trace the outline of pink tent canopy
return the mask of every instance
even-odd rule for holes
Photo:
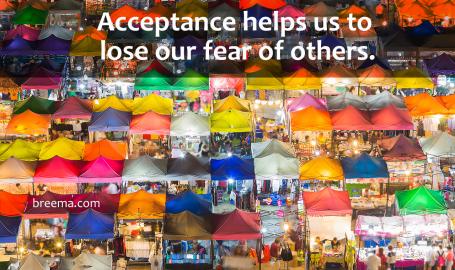
[[[104,183],[121,182],[122,178],[121,178],[123,170],[124,164],[123,160],[113,160],[105,158],[101,156],[96,159],[88,162],[82,167],[82,172],[79,177],[79,183]]]
[[[413,125],[411,117],[408,110],[401,110],[397,108],[393,105],[389,105],[383,109],[371,112],[371,121],[373,125],[375,130],[413,130]]]
[[[290,5],[286,5],[278,10],[278,13],[279,17],[289,17],[293,18],[304,17],[305,15],[303,11],[303,10],[297,8],[297,7]]]
[[[5,35],[4,40],[12,40],[18,36],[28,41],[36,41],[38,38],[41,30],[23,25],[20,25],[15,28],[8,31]]]
[[[56,89],[60,88],[61,80],[61,74],[53,72],[44,68],[40,67],[33,72],[32,73],[29,79],[26,80],[21,86],[22,89],[29,89],[27,90],[34,89],[43,90]]]
[[[306,94],[303,95],[290,101],[288,105],[288,111],[291,112],[302,110],[308,107],[313,107],[319,110],[321,110],[326,111],[327,109],[326,105],[324,101],[306,93]]]
[[[79,169],[81,165],[79,161],[69,160],[62,158],[58,156],[55,156],[50,159],[44,161],[40,161],[35,171],[34,182],[38,183],[61,182],[73,183],[77,182],[80,171]]]
[[[316,192],[304,192],[303,195],[304,204],[307,214],[313,216],[333,216],[352,215],[352,210],[351,203],[349,197],[348,191],[337,191],[330,188],[324,188],[323,190]]]
[[[69,213],[80,213],[88,209],[92,209],[99,212],[106,214],[113,214],[117,212],[120,198],[120,194],[108,194],[104,192],[94,193],[74,194],[72,199],[75,205],[79,206],[80,205],[91,205],[88,207],[74,207],[68,209]],[[96,202],[98,203],[91,203]]]
[[[215,240],[247,240],[260,239],[262,235],[260,231],[260,217],[259,213],[253,212],[248,212],[237,209],[230,213],[213,215],[214,232],[211,237]]]
[[[85,119],[89,120],[91,118],[92,110],[92,103],[88,100],[83,100],[76,97],[71,97],[62,102],[62,104],[52,116],[53,119]]]
[[[417,160],[425,160],[426,156],[423,151],[416,139],[409,138],[401,134],[392,138],[390,138],[381,140],[377,143],[383,148],[387,150],[383,154],[384,160],[389,161],[394,161]]]
[[[36,219],[59,218],[66,218],[68,215],[67,206],[68,206],[67,202],[69,202],[73,199],[71,194],[59,194],[48,191],[41,195],[29,195],[28,198],[26,207],[23,218]]]

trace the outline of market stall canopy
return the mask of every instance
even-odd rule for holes
[[[41,40],[45,39],[49,37],[54,36],[60,39],[67,40],[72,40],[74,33],[74,31],[65,28],[57,25],[52,25],[47,28],[43,29],[39,34],[39,35],[38,39]]]
[[[106,214],[114,214],[118,212],[119,201],[120,199],[120,194],[109,194],[104,192],[100,192],[96,193],[91,192],[91,193],[74,194],[72,200],[73,204],[78,207],[72,207],[68,209],[68,213],[82,213],[88,209],[92,209],[98,212]],[[88,207],[83,207],[83,205],[91,205]]]
[[[132,220],[145,219],[162,219],[164,215],[165,210],[166,194],[152,194],[142,190],[142,189],[136,192],[127,194],[121,194],[120,197],[119,208],[117,218],[122,219]]]
[[[73,41],[72,41],[69,53],[70,56],[100,56],[101,54],[101,42],[98,40],[94,39],[89,36],[88,36],[78,41],[77,42],[73,36]]]
[[[293,112],[291,112],[291,127],[292,131],[324,131],[333,130],[332,125],[329,113],[324,110],[319,110],[313,107],[307,107],[305,109]]]
[[[60,88],[62,80],[62,75],[58,73],[51,71],[41,67],[39,67],[31,73],[30,77],[23,83],[21,85],[21,89],[32,90],[34,89],[37,90],[61,89]]]
[[[352,215],[352,210],[351,203],[349,197],[348,191],[340,191],[334,190],[330,188],[324,188],[323,190],[316,192],[303,192],[303,200],[307,215],[312,216],[335,216]]]
[[[320,99],[317,98],[307,93],[306,93],[301,96],[297,98],[292,99],[288,99],[287,104],[288,102],[287,109],[290,113],[291,112],[302,110],[308,107],[313,107],[319,110],[327,110],[327,108],[324,100]]]
[[[359,155],[354,157],[346,157],[341,159],[341,163],[344,173],[345,179],[353,179],[376,178],[388,178],[389,176],[387,165],[383,159],[379,157],[373,157],[364,152]]]
[[[16,93],[20,91],[20,87],[19,86],[13,79],[13,77],[2,71],[0,71],[0,90],[5,92]]]
[[[20,266],[19,270],[26,270],[30,269],[37,270],[49,270],[50,268],[50,262],[49,258],[42,257],[31,252],[20,262]]]
[[[123,171],[122,180],[125,181],[160,181],[164,179],[167,172],[167,159],[159,159],[153,158],[148,155],[143,155],[136,159],[129,159],[125,161],[125,166]]]
[[[251,113],[230,109],[232,110],[228,110],[220,112],[212,113],[210,117],[211,125],[210,131],[212,132],[236,133],[247,132],[252,132],[252,126]]]
[[[49,183],[53,182],[62,183],[76,183],[78,179],[80,172],[80,162],[66,159],[56,156],[47,160],[39,162],[35,172],[34,178],[34,182],[39,183]]]
[[[112,95],[105,98],[100,99],[96,99],[93,104],[93,111],[96,112],[102,112],[107,110],[110,108],[114,109],[119,111],[128,112],[132,111],[132,109],[134,101],[130,99],[121,99],[115,95]]]
[[[25,183],[29,183],[33,182],[33,176],[35,172],[36,162],[28,161],[23,161],[13,157],[11,157],[5,161],[1,162],[0,167],[0,183],[14,183],[18,184]]]
[[[391,70],[390,66],[387,60],[374,55],[375,56],[373,60],[369,58],[368,58],[364,61],[362,63],[357,69],[360,71],[374,65],[377,65],[386,70]]]
[[[165,216],[163,234],[163,239],[168,240],[210,240],[212,236],[212,226],[210,216],[198,216],[188,211],[186,211],[176,214],[166,214]]]
[[[439,132],[428,138],[424,138],[420,139],[420,144],[422,147],[422,149],[426,154],[434,156],[449,156],[455,154],[455,137],[445,132]]]
[[[358,19],[362,17],[371,17],[369,13],[366,9],[360,7],[354,4],[352,4],[347,8],[344,9],[340,11],[339,10],[339,14],[340,22],[345,23],[347,22],[347,18],[351,13],[354,18]]]
[[[216,112],[221,112],[231,110],[235,110],[245,112],[251,112],[251,106],[250,101],[243,99],[233,95],[231,95],[223,99],[215,101],[213,107],[214,105],[213,111]]]
[[[208,17],[208,11],[207,4],[205,3],[201,5],[202,4],[188,4],[180,5],[181,1],[180,3],[179,1],[179,5],[176,10],[176,16],[181,18],[184,17],[188,17],[193,18],[193,20],[198,17]],[[196,0],[195,2],[199,2],[204,3],[201,1]]]
[[[128,131],[129,129],[131,119],[131,115],[129,112],[125,112],[110,108],[106,110],[101,112],[93,112],[88,128],[89,132],[100,131],[108,132],[111,131]]]
[[[66,239],[82,239],[105,240],[114,238],[114,225],[115,221],[112,214],[104,214],[96,211],[92,209],[89,209],[81,213],[75,214],[70,214],[68,218],[68,222],[66,231],[65,236]]]
[[[10,216],[8,217],[20,216],[23,214],[26,207],[28,196],[29,195],[23,194],[13,194],[0,190],[0,216]]]
[[[428,72],[434,76],[443,75],[454,75],[455,73],[455,58],[449,54],[443,53],[442,54],[434,58],[428,59],[424,59],[424,63],[426,68]]]
[[[293,179],[297,179],[299,176],[299,160],[294,157],[287,157],[277,153],[272,154],[262,157],[254,158],[254,168],[255,176],[256,180],[272,180]]]
[[[428,93],[424,92],[425,93],[418,94],[414,96],[408,96],[404,98],[405,103],[410,114],[415,117],[436,115],[447,114],[448,111],[446,107],[442,104],[435,98],[429,95]]]
[[[36,47],[35,52],[36,54],[47,55],[60,55],[67,56],[71,45],[71,40],[62,39],[53,35],[50,35],[50,36],[44,39],[38,40],[36,43]]]
[[[163,74],[169,77],[173,76],[172,69],[172,65],[171,67],[168,63],[164,63],[156,59],[155,59],[151,61],[143,61],[143,63],[139,63],[137,69],[137,76],[142,75],[140,74],[146,73],[152,70],[156,70],[157,71],[161,74]]]
[[[4,161],[12,157],[22,160],[27,161],[35,161],[39,159],[39,154],[41,150],[42,143],[36,143],[20,139],[16,139],[13,143],[7,144],[0,144],[2,151],[1,150],[0,160]]]
[[[283,90],[284,88],[283,82],[281,78],[274,75],[270,72],[264,69],[265,70],[260,70],[255,72],[249,73],[247,73],[247,90]]]
[[[48,130],[50,126],[50,115],[38,114],[34,113],[30,110],[26,110],[25,112],[18,114],[13,115],[6,128],[6,134],[17,135],[34,135],[32,136],[41,135],[48,135]]]
[[[207,200],[201,196],[196,194],[189,190],[188,190],[170,199],[166,203],[166,213],[177,214],[186,211],[188,211],[196,215],[200,216],[209,215],[212,211],[212,202]]]
[[[278,10],[278,14],[279,18],[284,17],[288,17],[296,19],[300,17],[305,17],[305,13],[300,9],[292,5],[288,5],[282,7]]]
[[[321,80],[318,76],[314,74],[309,70],[303,67],[302,67],[291,74],[283,78],[284,90],[318,90],[322,87]]]
[[[366,131],[376,129],[373,126],[367,113],[358,109],[351,105],[349,105],[342,110],[331,112],[331,119],[334,130],[350,130],[354,131],[358,130],[362,130]]]
[[[84,166],[81,169],[81,173],[78,180],[81,183],[110,183],[114,182],[119,183],[122,181],[122,175],[124,164],[123,160],[115,160],[109,159],[101,156],[93,160],[86,162]]]
[[[453,95],[441,96],[439,96],[435,97],[438,102],[442,104],[448,110],[448,114],[455,114],[455,94],[451,94]]]
[[[24,25],[20,25],[16,27],[7,31],[3,39],[4,41],[11,40],[12,40],[19,36],[20,37],[25,40],[29,41],[33,41],[37,40],[40,34],[40,30],[39,29]]]
[[[393,77],[393,73],[389,70],[384,68],[377,64],[373,65],[361,70],[358,70],[358,78],[360,86],[377,87],[391,87],[397,84]],[[383,91],[386,92],[388,91]]]
[[[171,17],[172,13],[172,11],[166,6],[165,6],[161,3],[156,3],[147,11],[146,12],[147,16],[149,16],[153,18],[160,17],[164,17],[168,18]]]
[[[282,72],[282,66],[280,61],[274,59],[268,60],[263,60],[259,58],[251,58],[246,61],[244,71],[247,73],[255,73],[262,70],[268,71],[270,73],[277,76],[281,74]]]
[[[204,116],[191,112],[186,112],[186,113],[172,117],[171,121],[170,136],[210,136],[210,125],[208,116]]]
[[[306,7],[303,11],[307,17],[331,17],[338,16],[338,14],[337,10],[333,7],[329,6],[322,1],[318,1],[317,3],[310,6]]]
[[[112,268],[112,255],[101,255],[86,253],[81,253],[74,261],[74,268],[67,270],[72,270],[88,268],[99,270],[111,270]]]
[[[0,55],[7,56],[32,56],[36,54],[36,53],[33,48],[34,44],[30,41],[28,41],[22,38],[23,37],[16,36],[13,40],[9,41],[2,47],[0,51]]]
[[[371,117],[371,122],[374,127],[374,129],[379,130],[413,130],[414,127],[411,116],[406,109],[397,109],[394,105],[390,105],[380,110],[373,111],[370,113]]]
[[[127,19],[124,21],[128,21],[132,18],[133,18],[137,17],[139,21],[142,18],[146,15],[145,11],[138,9],[135,8],[127,4],[126,4],[115,10],[110,12],[110,16],[112,21],[116,21],[117,19],[123,17]]]
[[[192,59],[197,55],[204,55],[204,50],[203,48],[207,42],[206,39],[199,38],[192,35],[187,35],[181,38],[176,38],[174,41],[174,46],[179,49],[187,47],[193,47],[193,49],[191,53],[191,59]]]
[[[406,106],[403,99],[401,97],[393,95],[388,91],[384,91],[380,93],[375,95],[371,95],[363,96],[363,99],[367,106],[368,110],[379,110],[384,108],[390,105],[394,105],[396,108],[401,109],[406,109]]]
[[[171,119],[171,115],[161,115],[151,111],[146,113],[138,115],[133,115],[130,125],[130,134],[143,134],[164,135],[170,135]]]
[[[413,21],[414,20],[418,21],[419,20],[428,19],[432,18],[432,14],[431,9],[430,9],[420,1],[414,0],[398,0],[400,1],[395,1],[397,8],[398,13],[401,19],[404,20],[409,20]]]
[[[241,158],[233,155],[227,158],[221,159],[216,159],[212,158],[210,161],[211,173],[211,180],[219,181],[228,180],[252,180],[255,178],[254,167],[254,160],[252,159]]]
[[[48,11],[35,8],[30,5],[28,5],[22,9],[18,10],[12,19],[12,23],[19,25],[45,25],[48,14]]]
[[[83,152],[83,159],[89,161],[97,159],[99,157],[103,157],[114,160],[122,160],[126,159],[127,153],[127,143],[120,141],[111,141],[107,139],[103,139],[103,140],[92,143],[86,143]]]
[[[424,153],[417,140],[409,138],[401,134],[392,138],[380,140],[378,143],[380,146],[386,150],[383,154],[384,160],[389,161],[395,161],[418,160],[426,160],[426,156]]]
[[[334,181],[342,181],[344,178],[343,169],[342,169],[340,161],[335,159],[330,159],[332,158],[321,156],[323,157],[317,157],[303,164],[300,168],[300,180],[311,180]]]
[[[200,180],[211,180],[210,171],[210,167],[209,160],[206,158],[201,157],[201,158],[194,156],[187,152],[183,157],[169,159],[167,171],[166,180],[173,181],[179,181],[183,180],[187,181]]]
[[[90,100],[86,100],[75,97],[70,97],[64,100],[59,107],[52,116],[53,119],[75,119],[88,120],[91,118],[92,110],[92,103]]]
[[[51,114],[55,112],[55,102],[51,100],[45,99],[38,97],[32,95],[28,98],[24,100],[20,101],[17,102],[14,107],[13,112],[15,114],[19,114],[29,110],[37,114]]]
[[[150,111],[154,112],[158,114],[167,115],[172,115],[173,111],[173,100],[169,98],[164,98],[159,95],[155,94],[150,94],[145,97],[135,98],[132,104],[132,111],[133,115],[143,114]]]
[[[41,149],[39,157],[40,160],[46,160],[51,158],[55,156],[59,156],[59,157],[71,160],[81,160],[84,154],[84,150],[85,144],[83,141],[77,141],[69,139],[65,137],[60,137],[55,140],[48,142],[44,142]]]
[[[209,90],[209,81],[208,77],[197,72],[191,69],[189,69],[181,76],[176,78],[175,81],[170,90],[185,90],[183,91],[197,90],[201,91],[205,90]]]
[[[77,42],[82,40],[88,37],[94,40],[100,41],[102,40],[106,40],[107,38],[107,33],[103,31],[99,31],[93,26],[88,26],[82,31],[75,32],[74,36],[73,37],[73,42]]]
[[[251,149],[253,158],[261,158],[271,156],[276,154],[288,158],[295,158],[296,156],[294,149],[290,144],[280,141],[276,139],[272,139],[266,141],[254,143],[251,144]]]
[[[346,43],[344,39],[336,37],[336,36],[329,33],[323,36],[317,37],[312,40],[312,44],[318,44],[318,42],[320,42],[322,46],[326,46],[332,49],[336,48],[337,47],[346,47]],[[338,68],[337,68],[335,71],[339,73],[339,72],[348,73]],[[340,66],[344,68],[341,64],[337,64],[332,67],[339,66]],[[348,78],[352,76],[350,76],[345,77]],[[336,73],[333,75],[337,75]],[[352,74],[347,74],[350,75]]]
[[[22,218],[20,216],[14,217],[12,217],[0,216],[0,243],[16,243]]]
[[[447,214],[447,206],[441,191],[431,190],[423,186],[421,186],[410,190],[402,191],[396,191],[395,195],[398,209],[400,215],[420,214],[427,214],[431,213],[436,214]]]
[[[363,99],[359,96],[353,95],[352,93],[346,92],[336,96],[329,96],[327,99],[328,107],[329,111],[335,111],[342,110],[349,106],[352,106],[360,110],[367,110],[367,105]]]
[[[397,89],[433,89],[434,85],[433,81],[425,74],[424,74],[422,70],[416,67],[407,69],[394,72],[394,76],[397,83],[396,85]]]
[[[50,10],[57,11],[76,11],[80,12],[80,11],[82,7],[82,3],[78,1],[74,0],[57,0],[50,8]]]
[[[65,205],[57,202],[72,201],[72,195],[64,194],[59,194],[47,191],[41,195],[28,195],[27,199],[26,208],[23,216],[24,218],[35,219],[61,218],[66,218],[68,211]]]
[[[231,17],[236,18],[240,18],[240,13],[239,9],[235,8],[232,6],[226,3],[223,3],[212,9],[209,9],[209,20],[210,20],[217,17],[224,18]]]
[[[3,0],[1,1],[0,2],[0,11],[5,12],[10,12],[15,10],[16,8],[16,4],[7,0]]]
[[[261,0],[243,0],[239,2],[240,4],[240,8],[243,10],[248,9],[256,5],[262,6],[262,7],[273,10],[278,9],[286,5],[286,2],[282,0],[273,1]]]
[[[212,239],[217,240],[249,240],[260,239],[262,236],[260,228],[260,214],[256,212],[249,212],[237,209],[233,210],[235,211],[229,213],[223,214],[219,214],[213,215],[213,232]]]
[[[170,75],[164,74],[155,69],[151,69],[151,70],[144,73],[142,73],[137,76],[136,77],[134,86],[135,90],[168,90],[172,89],[173,79]]]

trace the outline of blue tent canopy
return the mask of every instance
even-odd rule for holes
[[[131,116],[130,112],[125,112],[113,109],[114,108],[108,108],[107,110],[100,112],[93,112],[90,123],[88,129],[90,132],[97,131],[128,131],[130,126]]]
[[[211,201],[207,200],[207,196],[203,195],[197,195],[191,191],[187,191],[177,196],[167,196],[168,200],[166,203],[166,213],[177,214],[186,211],[192,212],[194,214],[200,216],[207,215],[211,213],[212,205]],[[211,195],[209,198],[211,199]]]
[[[317,46],[316,45],[318,40],[322,41],[321,42],[321,46],[327,46],[331,49],[333,49],[338,46],[346,47],[346,43],[345,43],[344,39],[337,38],[337,37],[331,34],[326,34],[326,35],[316,38],[312,40],[313,45]]]
[[[255,178],[254,167],[254,159],[242,159],[236,156],[232,156],[224,159],[211,159],[210,166],[211,164],[211,180],[226,180],[230,179],[237,180],[250,180]]]
[[[12,217],[0,216],[0,243],[14,243],[16,242],[19,229],[21,222],[21,218],[20,216],[16,217]]]
[[[21,56],[28,56],[36,54],[33,48],[34,48],[36,43],[26,40],[19,36],[16,36],[16,37],[0,50],[0,54],[2,55]]]
[[[369,156],[367,153],[363,153],[358,156],[352,158],[348,157],[341,160],[342,168],[343,166],[344,175],[346,179],[369,178],[388,178],[389,176],[387,165],[385,161],[381,158]]]
[[[258,5],[254,5],[254,6],[248,9],[244,10],[241,19],[245,18],[245,16],[249,17],[254,18],[257,20],[259,20],[264,17],[267,17],[272,18],[273,11],[264,7]],[[250,30],[246,31],[243,31],[244,28],[242,26],[242,37],[248,39],[272,38],[276,35],[274,31],[263,31],[258,28],[259,29],[253,30],[251,28],[251,23],[248,28]]]
[[[413,37],[426,37],[434,35],[439,33],[438,32],[437,30],[429,21],[425,20],[418,26],[412,28],[409,30],[409,34]]]
[[[378,57],[376,55],[372,61],[370,58],[367,58],[357,69],[359,70],[367,68],[376,64],[381,67],[387,70],[391,70],[390,66],[387,60],[388,59],[383,59]]]
[[[187,35],[187,36],[175,40],[174,46],[177,47],[189,47],[193,46],[196,47],[196,50],[192,52],[192,56],[199,55],[204,55],[204,51],[203,47],[205,46],[207,40],[201,39],[191,35]]]
[[[95,239],[99,240],[112,239],[114,235],[114,217],[111,215],[98,212],[92,209],[89,209],[85,211],[78,214],[71,214],[69,215],[66,233],[66,239]]]

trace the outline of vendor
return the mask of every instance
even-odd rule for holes
[[[312,251],[315,252],[321,252],[323,247],[321,240],[319,236],[318,235],[315,239],[315,243],[313,244]]]
[[[339,252],[340,250],[341,244],[337,238],[335,236],[331,242],[332,248],[334,252]]]

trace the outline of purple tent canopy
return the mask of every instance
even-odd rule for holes
[[[71,44],[71,40],[67,40],[61,39],[53,35],[50,35],[50,36],[37,42],[37,53],[47,55],[68,55]]]
[[[300,61],[289,59],[291,60],[283,59],[281,62],[284,71],[292,73],[302,68],[304,68],[309,71],[314,72],[318,72],[318,69],[306,61],[304,60],[300,60]]]
[[[175,47],[186,47],[195,46],[196,48],[196,50],[191,54],[196,55],[200,55],[204,54],[203,46],[204,47],[206,42],[204,39],[200,39],[196,37],[191,35],[188,35],[184,37],[179,39],[176,39],[175,42]]]
[[[316,46],[318,40],[322,41],[321,42],[321,46],[327,46],[332,49],[338,46],[346,47],[346,43],[345,43],[344,39],[338,38],[335,36],[331,34],[326,34],[326,35],[316,38],[312,40],[313,45]]]
[[[327,111],[327,108],[324,102],[320,100],[309,94],[305,94],[301,96],[292,100],[288,106],[288,111],[291,112],[302,110],[308,107],[313,107],[319,110]]]
[[[34,43],[26,40],[21,37],[18,36],[13,39],[5,46],[0,50],[0,55],[22,56],[33,55],[35,54],[33,47]]]
[[[93,112],[88,130],[91,132],[98,131],[128,131],[130,126],[131,117],[131,113],[122,111],[116,110],[112,108],[108,108],[107,110],[100,112]]]
[[[455,74],[455,58],[445,53],[442,54],[435,58],[429,59],[425,59],[424,62],[427,69],[430,74],[434,76],[439,75],[451,75]]]

